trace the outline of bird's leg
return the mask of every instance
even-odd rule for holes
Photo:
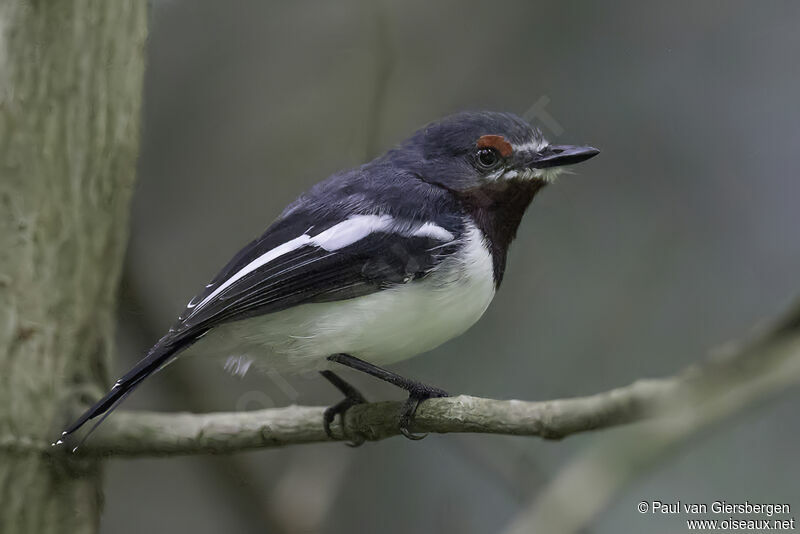
[[[373,376],[408,391],[409,396],[404,405],[400,415],[399,426],[401,432],[407,439],[418,440],[424,438],[426,434],[420,435],[414,434],[409,430],[415,414],[420,403],[426,399],[449,396],[447,391],[406,378],[347,354],[335,354],[328,357],[328,360],[336,362]]]
[[[346,432],[345,417],[345,412],[351,407],[358,404],[368,403],[363,395],[353,386],[340,377],[332,371],[328,370],[324,370],[319,373],[340,391],[345,396],[340,402],[326,409],[324,413],[324,429],[329,438],[333,438],[330,426],[337,414],[340,415],[343,432]],[[360,446],[365,441],[360,436],[358,439],[347,442],[348,446],[355,447]]]

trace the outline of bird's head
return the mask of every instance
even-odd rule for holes
[[[519,117],[511,113],[489,112],[464,112],[452,115],[423,127],[397,148],[391,151],[387,156],[424,180],[457,191],[467,191],[485,186],[502,187],[504,183],[539,182],[541,186],[552,180],[562,171],[564,166],[584,161],[600,153],[597,149],[587,146],[554,145],[545,140],[541,132]]]

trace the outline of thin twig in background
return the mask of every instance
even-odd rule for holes
[[[394,70],[395,64],[395,51],[392,45],[387,16],[383,2],[370,2],[374,9],[375,19],[375,79],[371,98],[366,116],[365,143],[365,160],[369,161],[379,153],[379,139],[389,81]]]
[[[670,410],[659,417],[599,443],[570,461],[543,490],[512,522],[504,532],[510,534],[541,532],[564,534],[583,532],[593,519],[633,480],[671,456],[692,438],[707,432],[733,416],[775,397],[800,381],[800,351],[798,332],[799,309],[762,340],[744,349],[727,354],[717,386],[713,392],[693,391],[691,396],[671,398]]]

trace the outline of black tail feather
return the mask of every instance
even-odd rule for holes
[[[103,414],[99,419],[80,440],[78,444],[72,449],[73,453],[77,451],[79,447],[81,447],[89,437],[105,420],[128,395],[133,392],[141,381],[134,385],[126,391],[103,412],[98,412]],[[68,434],[66,430],[62,435],[62,439]],[[81,427],[79,425],[76,430]],[[89,420],[87,419],[84,423]]]
[[[67,437],[77,431],[88,422],[99,416],[103,416],[82,440],[81,444],[105,419],[122,401],[140,385],[142,381],[162,368],[175,358],[178,354],[189,346],[202,336],[198,336],[192,339],[172,344],[164,343],[164,338],[150,350],[148,354],[129,371],[118,380],[109,392],[79,417],[62,432],[61,439],[56,443],[61,443]]]
[[[90,420],[103,414],[111,412],[121,400],[135,389],[145,378],[158,370],[160,363],[154,363],[152,370],[144,371],[138,379],[125,381],[124,378],[117,381],[111,390],[64,430],[62,434],[62,438],[74,433],[78,430]]]

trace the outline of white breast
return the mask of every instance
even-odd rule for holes
[[[435,272],[425,278],[368,295],[343,301],[306,304],[268,315],[227,324],[214,329],[204,340],[205,352],[212,351],[219,355],[252,359],[256,367],[282,371],[305,370],[322,364],[327,356],[336,353],[346,353],[379,365],[393,363],[430,350],[465,331],[481,317],[494,296],[493,265],[481,231],[472,225],[463,236],[465,245],[461,253],[443,261]]]

